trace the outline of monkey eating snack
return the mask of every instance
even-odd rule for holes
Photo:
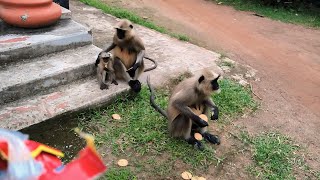
[[[208,122],[204,119],[204,115],[199,117],[200,114],[207,114],[208,109],[212,112],[211,117],[212,120],[217,120],[219,112],[217,107],[213,102],[210,97],[212,92],[219,92],[219,87],[218,80],[221,75],[216,75],[211,72],[205,69],[200,76],[195,76],[187,79],[181,82],[176,86],[171,95],[169,101],[168,107],[166,112],[156,105],[154,101],[155,97],[153,88],[151,86],[149,77],[147,78],[147,82],[151,93],[150,100],[152,106],[165,117],[169,120],[169,132],[172,137],[181,137],[185,139],[188,143],[193,145],[200,149],[203,149],[201,142],[194,137],[193,133],[197,132],[201,134],[205,140],[211,143],[216,144],[221,144],[218,136],[208,133],[206,126],[208,126]],[[198,110],[197,114],[194,113]]]

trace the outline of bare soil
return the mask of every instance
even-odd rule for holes
[[[318,137],[320,129],[320,30],[308,28],[302,26],[284,23],[251,15],[253,12],[243,12],[237,11],[230,7],[215,4],[211,1],[197,0],[180,1],[176,0],[102,0],[106,3],[132,10],[140,15],[153,21],[157,24],[165,27],[173,32],[185,34],[190,37],[193,43],[224,54],[239,63],[249,65],[258,71],[256,80],[250,82],[255,92],[261,99],[261,108],[256,114],[245,118],[241,117],[233,123],[234,127],[229,127],[223,132],[217,132],[222,136],[223,142],[217,149],[217,154],[225,154],[224,152],[234,152],[225,163],[217,168],[212,167],[208,175],[220,179],[246,179],[250,178],[245,172],[245,168],[250,162],[250,156],[227,132],[231,132],[238,126],[244,127],[249,133],[254,135],[266,131],[278,131],[291,137],[307,151],[306,160],[313,170],[320,170],[320,138]],[[95,43],[100,43],[97,37],[102,36],[98,34],[95,38]]]

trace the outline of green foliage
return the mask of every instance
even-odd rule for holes
[[[296,10],[300,8],[304,8],[308,7],[311,3],[311,1],[309,0],[253,0],[256,1],[258,3],[262,3],[263,5],[277,7],[291,8],[296,9]]]
[[[316,178],[319,179],[320,179],[320,171],[317,171],[316,174]]]
[[[243,114],[247,110],[253,110],[257,109],[258,105],[253,99],[251,94],[249,90],[243,87],[239,84],[233,81],[226,79],[224,79],[219,81],[219,83],[221,91],[219,94],[214,94],[213,96],[213,100],[220,110],[220,114],[221,116],[234,117]]]
[[[137,179],[133,174],[129,168],[109,168],[106,173],[101,179],[112,180],[137,180]]]
[[[223,59],[219,64],[219,66],[227,66],[231,68],[234,68],[236,66],[231,62],[227,61],[223,61]]]
[[[104,3],[99,0],[79,0],[82,2],[90,6],[100,9],[104,12],[112,15],[119,18],[126,19],[130,20],[132,22],[146,27],[152,29],[161,33],[167,34],[180,40],[185,41],[189,41],[189,39],[187,36],[179,34],[176,34],[169,31],[163,27],[158,26],[152,22],[144,19],[135,14],[135,13],[122,8],[110,6]]]
[[[272,19],[279,20],[285,22],[296,24],[300,24],[312,27],[320,27],[320,15],[319,10],[302,9],[297,10],[291,9],[286,9],[282,7],[277,8],[270,6],[265,6],[261,1],[255,0],[218,0],[216,1],[221,2],[224,4],[233,6],[236,9],[246,11],[252,11],[257,13],[258,14],[268,17]]]
[[[182,41],[189,41],[190,40],[189,37],[188,37],[185,35],[178,34],[172,33],[170,33],[171,36],[176,38]]]
[[[253,146],[253,156],[255,165],[250,167],[249,169],[254,175],[259,176],[263,179],[268,179],[272,180],[281,179],[295,179],[292,173],[293,167],[293,161],[295,157],[294,154],[297,149],[289,138],[278,133],[270,132],[272,133],[265,133],[253,138],[252,140]]]

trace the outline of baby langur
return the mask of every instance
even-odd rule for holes
[[[113,67],[113,58],[111,54],[109,53],[103,52],[99,54],[97,59],[95,65],[97,68],[97,76],[99,85],[101,90],[106,89],[108,89],[110,84],[112,83],[116,85],[118,85],[118,84],[115,78],[115,75]]]
[[[147,82],[151,93],[150,100],[151,105],[159,112],[163,115],[168,119],[169,126],[169,132],[172,137],[181,137],[185,139],[188,143],[193,145],[202,150],[203,146],[200,141],[196,140],[194,137],[194,133],[197,132],[201,134],[207,142],[208,141],[214,144],[221,144],[218,136],[210,134],[205,127],[209,125],[205,120],[201,119],[198,115],[203,114],[207,114],[209,109],[211,113],[211,120],[217,120],[219,111],[217,106],[215,105],[210,97],[213,92],[220,92],[218,81],[220,75],[215,75],[211,72],[205,69],[200,76],[195,76],[187,79],[181,82],[176,86],[171,95],[169,101],[168,107],[166,112],[156,105],[154,101],[155,97],[153,88],[151,87],[149,78],[148,76]],[[199,113],[194,113],[197,111]]]
[[[133,91],[138,92],[141,90],[141,84],[138,79],[142,72],[144,72],[144,63],[143,59],[145,55],[145,47],[142,41],[138,35],[136,35],[131,22],[127,20],[122,20],[115,26],[116,32],[114,35],[112,44],[108,48],[103,51],[108,52],[112,50],[112,53],[114,57],[114,64],[115,74],[117,78],[125,80],[133,90]]]

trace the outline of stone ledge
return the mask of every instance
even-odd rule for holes
[[[63,7],[61,7],[62,11],[62,15],[61,15],[60,19],[71,19],[72,15],[71,11]]]
[[[95,72],[95,68],[94,63],[98,54],[102,50],[94,45],[90,45],[88,46],[82,47],[40,57],[35,59],[31,62],[27,63],[21,63],[10,66],[7,68],[0,71],[0,75],[1,79],[0,84],[0,105],[6,103],[14,101],[24,97],[36,94],[57,86],[69,83],[76,80],[90,76]]]
[[[1,32],[0,37],[0,65],[3,66],[6,64],[14,62],[21,61],[21,59],[28,59],[41,56],[47,54],[62,51],[67,49],[74,48],[90,44],[92,43],[92,38],[90,30],[86,27],[70,19],[60,20],[54,25],[45,28],[33,29],[28,29],[18,28],[7,25],[3,23],[1,25],[5,26]]]
[[[63,86],[57,89],[53,92],[43,95],[39,95],[25,99],[19,102],[12,103],[0,108],[0,127],[9,129],[18,130],[38,123],[44,121],[61,116],[67,114],[82,111],[86,109],[105,105],[109,103],[113,98],[120,94],[127,92],[129,88],[125,83],[119,82],[118,86],[113,85],[107,90],[100,90],[97,82],[95,78],[93,79],[85,79],[80,82],[76,82],[72,84]]]

